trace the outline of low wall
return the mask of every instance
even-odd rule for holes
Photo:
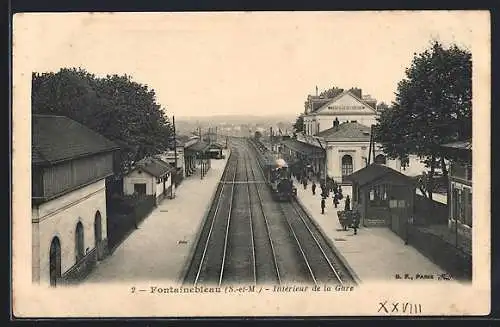
[[[466,253],[439,237],[418,227],[413,227],[409,229],[408,242],[421,253],[444,270],[451,274],[454,279],[463,280],[472,280],[472,257],[470,254]]]
[[[117,245],[121,243],[124,239],[153,209],[156,203],[154,196],[147,196],[142,199],[138,199],[134,201],[127,201],[126,199],[122,201],[127,208],[123,208],[119,211],[108,211],[107,218],[108,245],[110,252],[113,252]]]
[[[61,278],[60,283],[63,284],[73,284],[77,283],[82,280],[92,271],[96,264],[97,258],[97,252],[95,248],[91,251],[67,271],[64,274]]]

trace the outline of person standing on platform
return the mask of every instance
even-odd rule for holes
[[[350,199],[349,195],[347,195],[345,201],[345,211],[350,211]]]
[[[322,197],[321,202],[321,206],[322,214],[324,214],[325,204],[325,199],[326,198]]]
[[[315,195],[316,188],[316,184],[317,183],[313,182],[312,187],[312,194]]]

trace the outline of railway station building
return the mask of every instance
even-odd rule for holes
[[[32,115],[32,279],[34,283],[55,285],[82,279],[93,269],[97,260],[101,260],[107,254],[106,177],[113,175],[113,155],[118,149],[117,145],[99,134],[81,124],[66,117],[49,115]]]
[[[356,122],[345,122],[318,133],[317,138],[325,144],[326,152],[326,163],[328,176],[336,182],[340,184],[351,184],[345,177],[367,166],[369,160],[376,163],[386,165],[396,170],[400,170],[400,164],[399,160],[390,160],[384,154],[380,146],[373,144],[374,148],[370,149],[370,127],[361,124]]]
[[[306,104],[306,108],[303,116],[304,120],[304,134],[311,136],[326,130],[334,126],[334,122],[342,123],[347,121],[352,122],[356,122],[365,126],[370,126],[376,124],[377,111],[376,110],[376,100],[371,98],[369,95],[363,97],[361,89],[356,89],[343,92],[332,98],[323,98],[320,96],[309,96]]]
[[[324,174],[324,168],[325,152],[319,145],[315,145],[297,140],[297,139],[284,137],[280,143],[279,153],[282,158],[288,162],[292,170],[303,172],[304,170],[311,176],[320,176]]]

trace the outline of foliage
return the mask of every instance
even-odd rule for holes
[[[254,136],[254,137],[256,140],[260,140],[261,136],[262,138],[262,133],[259,131],[255,131]]]
[[[296,134],[297,133],[303,132],[304,128],[304,119],[302,115],[301,115],[297,117],[296,121],[293,125],[293,130]]]
[[[99,78],[82,69],[70,69],[64,68],[56,73],[34,73],[32,77],[32,113],[64,115],[83,124],[117,143],[122,149],[119,159],[119,173],[124,171],[132,161],[137,161],[148,155],[152,155],[165,150],[171,146],[173,133],[171,125],[162,108],[156,101],[155,91],[144,85],[132,81],[130,76],[109,75],[103,78]]]
[[[411,153],[426,157],[426,163],[430,170],[428,177],[429,184],[427,188],[430,199],[432,197],[434,170],[438,162],[442,164],[443,174],[448,174],[444,162],[444,154],[440,147],[444,143],[468,139],[472,137],[472,111],[471,100],[472,68],[471,53],[454,45],[446,49],[438,42],[434,42],[431,48],[413,57],[412,66],[406,69],[406,78],[399,82],[395,101],[392,106],[380,112],[377,124],[374,129],[374,136],[376,141],[381,143],[385,152],[392,158],[405,158]]]

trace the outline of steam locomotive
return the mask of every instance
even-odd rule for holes
[[[277,159],[273,161],[268,161],[268,163],[265,167],[266,178],[267,182],[271,189],[273,198],[278,201],[291,201],[297,194],[297,190],[292,181],[291,175],[291,171],[287,164],[285,160],[281,159]]]

